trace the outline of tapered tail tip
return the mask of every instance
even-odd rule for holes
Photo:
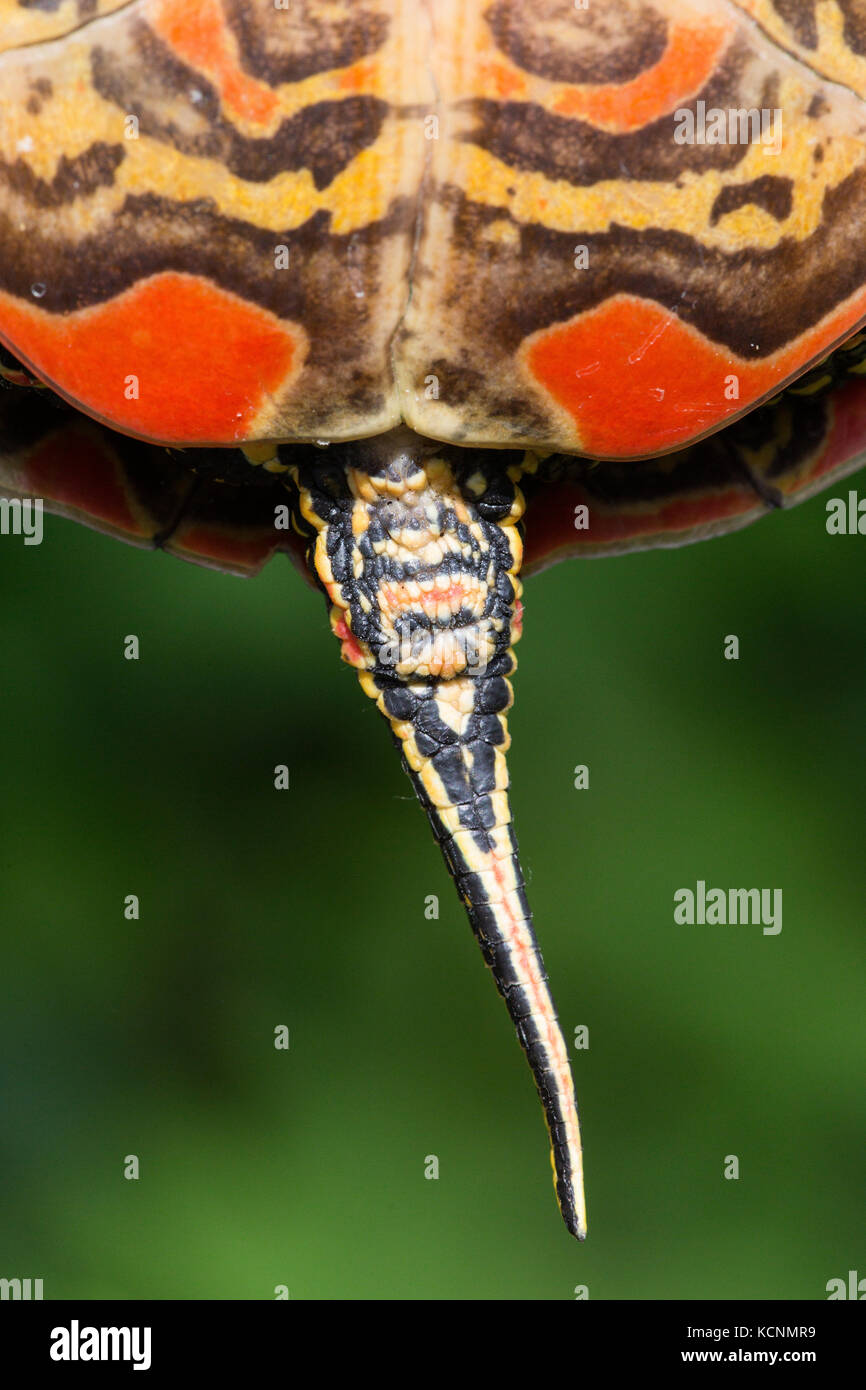
[[[587,1231],[586,1208],[583,1182],[582,1155],[579,1146],[576,1153],[577,1161],[572,1165],[572,1156],[566,1148],[558,1152],[551,1150],[550,1158],[554,1181],[554,1188],[561,1215],[569,1233],[582,1243],[586,1238]]]
[[[585,1211],[573,1208],[569,1210],[561,1208],[564,1221],[569,1232],[580,1242],[586,1241],[587,1229]]]

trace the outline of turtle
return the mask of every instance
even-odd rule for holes
[[[0,0],[0,504],[4,529],[24,527],[36,507],[225,573],[251,577],[280,552],[323,594],[342,657],[386,720],[530,1065],[549,1132],[555,1192],[568,1232],[586,1236],[582,1148],[572,1072],[533,926],[511,818],[506,750],[524,578],[555,562],[708,540],[803,500],[861,466],[866,450],[866,11],[859,0],[592,0],[77,0]]]

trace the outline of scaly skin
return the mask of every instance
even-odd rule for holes
[[[475,934],[514,1023],[539,1090],[550,1135],[557,1199],[568,1230],[582,1240],[586,1231],[580,1134],[569,1062],[533,928],[511,820],[506,753],[510,741],[505,713],[512,701],[513,642],[520,636],[521,494],[515,483],[532,460],[495,452],[462,455],[401,429],[377,440],[328,451],[317,461],[290,466],[297,493],[296,524],[309,536],[308,563],[329,598],[332,628],[341,641],[343,658],[357,669],[363,688],[386,718],[469,916]]]

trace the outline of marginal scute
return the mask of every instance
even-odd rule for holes
[[[525,348],[528,371],[574,421],[586,451],[601,458],[645,457],[675,449],[709,432],[723,420],[740,415],[744,405],[752,405],[776,392],[779,380],[791,376],[796,368],[796,349],[778,351],[772,360],[745,360],[712,344],[692,328],[646,300],[618,295],[569,323],[532,337]],[[845,337],[860,319],[860,305],[846,306],[830,321],[829,336]]]
[[[47,380],[63,384],[63,394],[75,402],[87,395],[92,415],[111,422],[121,400],[125,430],[144,438],[185,442],[203,439],[234,440],[253,434],[256,416],[265,412],[269,394],[301,370],[306,348],[302,330],[196,277],[165,273],[140,282],[115,298],[57,319],[0,293],[0,319],[13,326],[16,346]]]
[[[866,382],[858,368],[866,366],[866,342],[835,355],[828,365],[803,379],[804,390],[791,390],[713,436],[676,453],[645,461],[638,467],[627,461],[598,463],[557,454],[543,461],[534,479],[525,479],[527,510],[524,574],[532,574],[565,559],[611,555],[655,547],[674,547],[715,537],[745,526],[776,509],[796,505],[859,469],[866,460]]]

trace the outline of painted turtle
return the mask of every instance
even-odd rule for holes
[[[778,0],[598,0],[584,9],[568,0],[306,0],[302,7],[265,0],[112,0],[42,5],[0,0],[0,379],[0,467],[5,525],[22,519],[24,498],[123,539],[243,576],[282,550],[325,592],[342,654],[388,721],[530,1063],[550,1131],[557,1201],[570,1232],[585,1235],[581,1148],[571,1071],[531,924],[508,804],[506,713],[522,609],[520,576],[560,559],[687,543],[720,534],[805,497],[858,467],[866,446],[866,255],[860,230],[866,210],[866,21],[857,5],[793,7]]]

